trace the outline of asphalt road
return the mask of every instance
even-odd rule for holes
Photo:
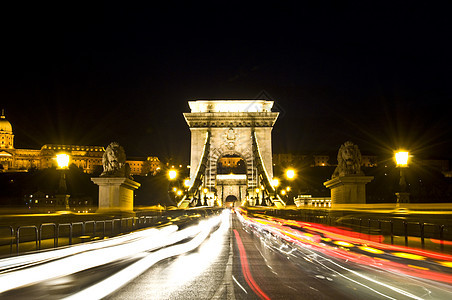
[[[81,249],[73,254],[53,252],[54,256],[36,258],[13,265],[11,261],[0,260],[0,298],[17,299],[231,299],[452,299],[452,257],[445,255],[372,243],[362,244],[363,240],[333,229],[310,224],[258,218],[247,216],[239,210],[237,214],[228,214],[212,217],[201,225],[178,229],[174,226],[161,230],[142,231],[135,237],[124,237],[115,244],[113,238],[108,245],[98,242],[87,245],[97,245],[95,249]],[[77,264],[64,272],[64,266],[70,265],[70,258]],[[13,282],[17,283],[15,289],[8,285]],[[92,260],[92,265],[86,262]]]

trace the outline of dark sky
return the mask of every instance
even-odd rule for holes
[[[0,105],[13,125],[16,148],[37,148],[46,143],[82,144],[107,146],[110,141],[120,141],[129,156],[157,155],[164,159],[172,156],[189,161],[190,133],[181,113],[189,111],[187,100],[200,99],[245,99],[266,98],[275,101],[275,109],[281,113],[273,131],[273,152],[335,152],[344,141],[353,140],[365,153],[386,154],[398,147],[406,147],[415,155],[427,157],[452,157],[450,109],[451,97],[451,28],[450,7],[427,2],[423,4],[382,2],[367,4],[352,2],[330,4],[319,0],[317,6],[259,4],[245,6],[241,3],[215,2],[208,6],[191,3],[183,6],[172,2],[165,6],[83,2],[60,1],[52,4],[20,4],[2,7],[2,40]]]

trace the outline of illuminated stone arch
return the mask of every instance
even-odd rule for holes
[[[236,191],[232,193],[241,201],[245,201],[249,190],[253,191],[260,186],[256,168],[256,153],[253,148],[253,134],[259,144],[261,160],[269,177],[273,176],[271,132],[278,116],[278,112],[270,112],[274,101],[260,100],[198,100],[189,102],[191,113],[183,113],[191,132],[191,146],[190,177],[192,181],[197,175],[203,154],[203,149],[208,149],[207,160],[203,176],[203,186],[207,188],[209,192],[207,198],[216,197],[223,202],[227,196],[225,191],[234,187]],[[232,181],[229,185],[217,177],[218,161],[222,156],[232,154],[242,157],[246,164],[246,176],[244,184]],[[210,133],[209,145],[205,145],[207,132]],[[222,196],[218,191],[221,184]],[[240,187],[237,193],[237,185]]]

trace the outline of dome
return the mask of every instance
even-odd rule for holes
[[[2,111],[2,113],[0,117],[0,132],[3,132],[12,133],[12,126],[10,122],[6,120],[6,119],[4,115],[4,111]]]

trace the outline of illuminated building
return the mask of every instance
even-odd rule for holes
[[[294,199],[294,203],[295,203],[297,207],[310,207],[327,208],[331,207],[331,197],[312,197],[312,195],[298,195],[298,197]]]
[[[161,168],[161,163],[158,157],[152,156],[144,158],[139,157],[135,158],[136,157],[132,157],[126,160],[126,161],[129,165],[131,169],[131,174],[134,175],[139,175],[144,176],[150,173],[154,174],[160,170]]]
[[[314,165],[317,166],[329,166],[328,160],[329,162],[329,156],[327,155],[314,155]]]
[[[67,153],[70,157],[70,164],[73,164],[87,173],[93,173],[97,170],[101,170],[102,166],[102,159],[105,148],[101,146],[66,145],[58,144],[46,144],[42,146],[40,150],[28,149],[14,149],[14,136],[11,123],[6,119],[3,109],[0,119],[0,171],[5,172],[15,172],[26,171],[31,168],[42,169],[58,166],[55,158],[58,153]],[[147,157],[143,158],[133,158],[125,161],[130,165],[132,175],[144,175],[157,172],[160,167],[160,160],[156,157]]]
[[[10,122],[6,120],[4,113],[4,110],[2,110],[2,113],[0,117],[0,135],[1,143],[0,147],[8,149],[13,148],[13,141],[14,137],[12,129],[12,126]]]
[[[231,157],[223,156],[225,157],[220,158],[218,163],[220,163],[225,167],[237,167],[238,163],[242,160],[240,157]]]

